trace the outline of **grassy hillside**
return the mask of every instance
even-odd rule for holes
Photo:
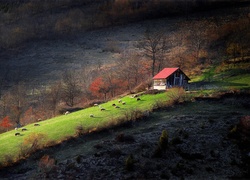
[[[26,125],[27,131],[17,130],[22,134],[19,136],[15,136],[16,130],[9,131],[0,135],[0,140],[1,144],[0,151],[0,162],[4,162],[11,158],[18,159],[18,156],[22,156],[21,151],[31,147],[37,139],[37,146],[46,146],[59,143],[72,137],[76,137],[79,130],[84,133],[100,129],[121,123],[127,120],[136,119],[137,116],[141,116],[144,112],[149,111],[164,104],[166,104],[169,98],[178,98],[178,93],[174,94],[171,90],[168,94],[163,93],[152,95],[142,95],[139,101],[129,95],[121,98],[121,100],[127,104],[119,103],[117,99],[104,103],[99,106],[92,107],[65,115],[60,116],[40,122],[38,127],[33,124]],[[222,65],[208,69],[200,76],[193,78],[191,85],[197,90],[202,89],[195,95],[208,95],[215,92],[233,90],[249,90],[250,82],[249,63],[241,63],[236,66],[230,67]],[[120,108],[115,108],[112,104],[117,104]],[[100,108],[104,108],[105,110],[101,112]],[[89,117],[92,113],[95,117]]]
[[[30,147],[33,142],[38,138],[38,143],[40,144],[47,145],[51,142],[58,143],[71,137],[76,135],[76,127],[79,126],[86,130],[94,130],[97,128],[101,128],[117,124],[121,118],[126,119],[131,119],[127,116],[133,114],[133,112],[138,112],[142,113],[147,110],[151,110],[160,102],[166,102],[167,98],[166,92],[154,95],[144,95],[140,96],[141,100],[137,101],[136,98],[132,98],[128,96],[122,98],[122,102],[123,100],[127,104],[123,105],[116,100],[110,101],[101,105],[101,107],[106,109],[102,112],[98,106],[92,107],[66,115],[59,116],[45,121],[39,122],[39,126],[35,126],[31,124],[24,127],[28,130],[21,132],[21,129],[17,130],[22,134],[19,136],[15,136],[16,130],[12,130],[7,132],[0,135],[0,140],[1,144],[0,149],[0,163],[8,159],[6,158],[11,158],[17,159],[20,153],[21,147]],[[116,108],[111,105],[116,103],[121,108]],[[90,117],[90,113],[94,115],[94,117]]]
[[[250,86],[250,70],[249,72],[250,67],[250,63],[248,62],[241,62],[243,63],[233,64],[225,64],[223,63],[217,66],[213,66],[203,71],[205,72],[200,76],[197,76],[191,80],[193,83],[202,84],[201,87],[203,87],[203,89],[212,89],[221,90],[225,89],[236,90],[249,90]]]

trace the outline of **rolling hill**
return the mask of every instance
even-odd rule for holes
[[[204,65],[195,67],[185,67],[192,76],[193,91],[186,93],[190,101],[165,108],[167,98],[165,93],[153,95],[141,95],[141,102],[129,96],[121,97],[127,103],[115,109],[111,104],[118,104],[118,98],[100,105],[106,110],[101,111],[99,107],[92,107],[39,122],[40,127],[31,124],[24,126],[28,131],[20,131],[21,136],[15,136],[15,130],[0,134],[0,162],[10,164],[14,155],[15,160],[28,157],[9,167],[0,169],[0,178],[5,179],[118,179],[167,179],[171,178],[206,179],[211,177],[221,179],[249,177],[249,167],[248,157],[244,149],[239,146],[239,139],[232,139],[228,136],[234,131],[239,132],[237,128],[240,120],[249,115],[249,89],[250,83],[249,60],[236,64],[228,62],[229,57],[224,57],[225,47],[227,36],[219,38],[205,50],[206,62],[211,59],[212,64],[200,63],[204,60],[199,58],[199,63]],[[1,49],[0,74],[1,84],[5,90],[17,82],[24,81],[33,88],[49,85],[60,78],[65,71],[72,70],[80,72],[84,68],[92,68],[100,65],[104,67],[111,65],[120,59],[128,52],[141,52],[135,45],[142,39],[146,30],[150,27],[157,29],[164,29],[168,37],[174,37],[175,32],[186,32],[185,23],[208,19],[219,23],[216,25],[230,29],[225,23],[231,22],[248,13],[249,7],[245,6],[234,8],[230,6],[192,14],[187,17],[177,15],[158,18],[141,19],[129,23],[110,25],[100,28],[75,32],[65,35],[52,37],[56,34],[38,39],[31,39],[14,48]],[[185,49],[181,45],[175,44],[168,49],[167,55],[170,65]],[[159,139],[164,129],[168,134],[168,149],[164,152],[158,149]],[[67,12],[67,7],[62,7],[57,12]],[[39,13],[35,16],[43,19],[43,14]],[[143,118],[135,122],[137,115]],[[200,98],[189,98],[194,94]],[[193,55],[187,53],[187,59]],[[30,152],[39,149],[35,152],[28,156]],[[156,110],[163,104],[164,108]],[[46,148],[38,149],[45,144]],[[191,42],[186,42],[188,47]],[[91,113],[95,117],[90,117]]]

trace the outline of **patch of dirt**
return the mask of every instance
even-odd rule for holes
[[[242,152],[234,141],[228,138],[228,134],[232,126],[238,124],[242,116],[249,115],[249,109],[244,107],[241,103],[231,103],[227,97],[219,100],[203,100],[192,102],[151,113],[147,119],[134,122],[125,127],[120,127],[93,134],[87,135],[75,140],[61,144],[56,147],[41,151],[15,167],[10,167],[0,172],[1,179],[28,179],[37,178],[60,179],[170,179],[177,179],[181,178],[190,179],[210,179],[208,178],[223,179],[238,178],[243,177],[245,173],[244,164],[242,160]],[[157,150],[159,139],[163,130],[167,130],[169,138],[168,148],[160,153]],[[55,159],[58,163],[46,167],[39,165],[40,160],[43,155],[49,155],[51,159]],[[126,161],[131,154],[133,158],[132,165],[126,169]]]

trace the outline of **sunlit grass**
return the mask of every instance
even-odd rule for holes
[[[246,63],[242,63],[234,65],[231,64],[229,65],[222,64],[218,66],[213,66],[204,70],[204,73],[200,75],[193,78],[192,77],[191,83],[205,83],[206,86],[202,87],[204,91],[208,86],[210,88],[218,91],[232,89],[250,89],[250,72],[249,74],[250,63],[248,62]]]
[[[24,127],[28,130],[23,132],[19,129],[21,136],[15,136],[16,131],[14,130],[4,133],[0,135],[0,162],[4,161],[5,155],[11,155],[14,159],[18,157],[20,146],[26,137],[27,137],[32,133],[40,133],[46,135],[46,141],[53,141],[59,143],[69,137],[75,136],[76,132],[76,127],[80,125],[85,129],[101,128],[111,121],[117,118],[124,116],[124,112],[132,109],[145,110],[151,110],[156,101],[166,101],[167,99],[166,93],[161,93],[154,95],[144,95],[140,96],[141,101],[137,101],[136,98],[132,98],[128,96],[121,98],[126,104],[124,105],[119,103],[117,99],[101,104],[101,107],[105,108],[105,111],[101,111],[99,107],[92,107],[75,112],[65,115],[59,116],[54,118],[39,122],[39,126],[35,126],[31,124]],[[117,104],[120,108],[114,108],[111,104]],[[94,117],[90,117],[90,113],[94,115]]]

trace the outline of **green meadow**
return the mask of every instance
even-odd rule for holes
[[[150,95],[144,95],[140,96],[141,100],[137,101],[136,98],[131,98],[131,96],[126,96],[121,98],[122,101],[126,103],[126,104],[119,103],[117,99],[101,104],[101,107],[106,109],[103,111],[101,111],[99,106],[95,106],[74,112],[67,115],[63,115],[50,119],[39,122],[39,126],[34,126],[34,124],[30,124],[24,127],[28,130],[26,131],[21,131],[21,127],[18,131],[14,130],[9,131],[0,135],[0,162],[6,161],[6,157],[10,157],[17,160],[20,152],[21,144],[30,136],[35,133],[37,134],[41,134],[45,136],[43,144],[47,144],[49,142],[59,143],[67,139],[76,135],[76,127],[81,126],[85,129],[90,130],[96,128],[102,128],[107,126],[107,124],[120,118],[124,118],[125,114],[128,114],[129,111],[135,110],[144,111],[148,110],[152,110],[156,103],[167,101],[168,98],[165,92],[160,94]],[[15,132],[20,132],[21,136],[15,136]],[[111,105],[114,104],[118,105],[121,108],[116,108]],[[94,117],[90,117],[90,113],[94,115]]]
[[[244,62],[234,65],[223,65],[213,66],[207,69],[205,69],[202,75],[192,78],[192,83],[201,83],[206,85],[207,86],[216,87],[216,90],[225,90],[229,89],[234,90],[249,90],[250,88],[250,70],[249,72],[250,67],[250,63],[248,62]]]

